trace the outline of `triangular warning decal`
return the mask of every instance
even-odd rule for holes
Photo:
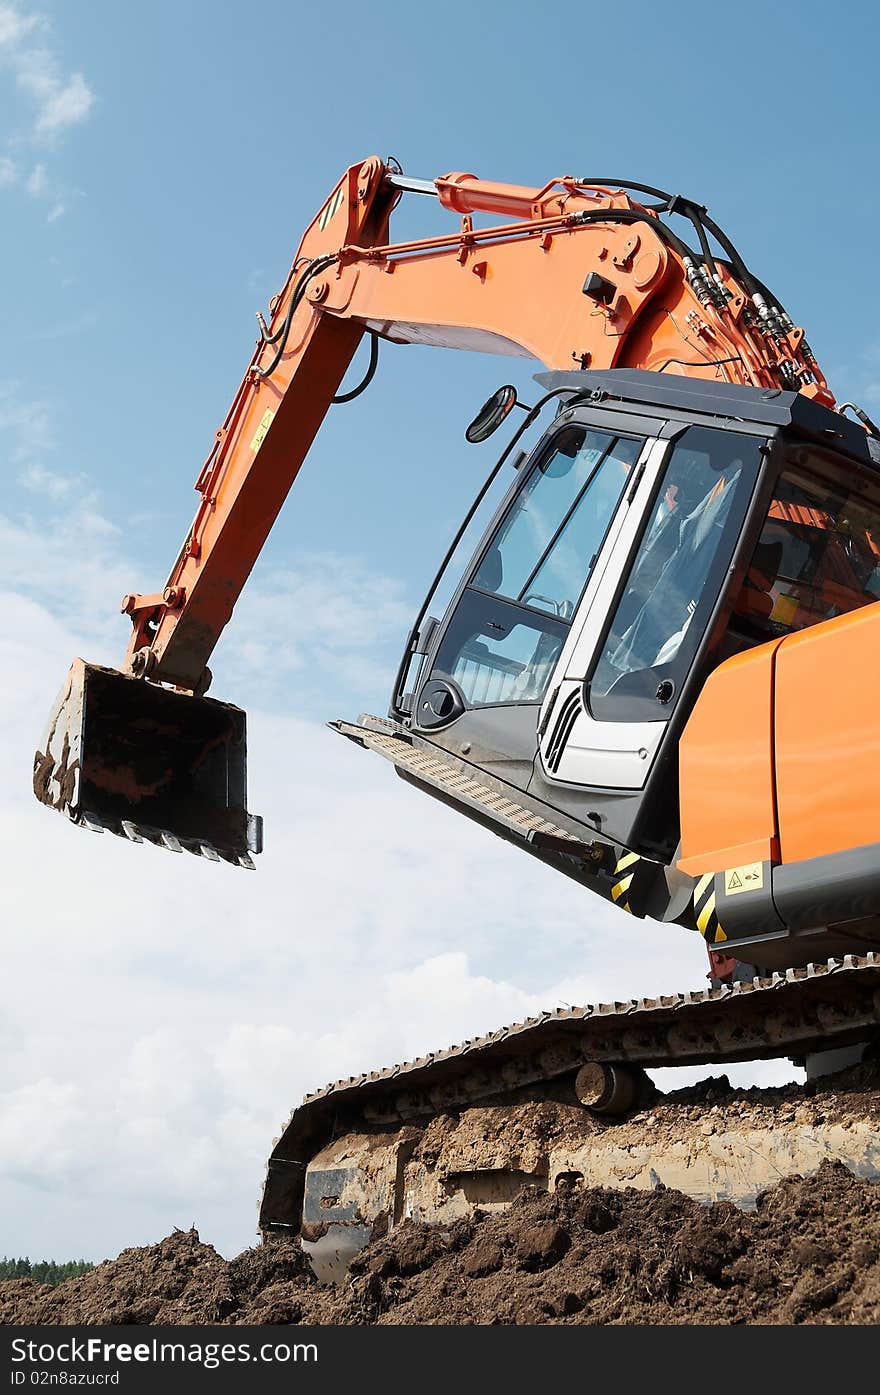
[[[726,895],[733,895],[752,892],[763,889],[763,865],[759,863],[753,863],[726,870],[724,874],[724,890]]]

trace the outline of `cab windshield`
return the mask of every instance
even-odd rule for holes
[[[482,554],[438,650],[431,677],[453,680],[468,706],[541,701],[566,638],[568,630],[644,441],[572,424],[556,432],[546,453],[534,466]]]
[[[567,619],[572,616],[619,499],[631,467],[639,453],[641,442],[577,426],[560,431],[550,455],[532,472],[478,568],[473,585]]]

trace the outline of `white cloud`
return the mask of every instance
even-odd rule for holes
[[[18,85],[32,100],[34,107],[34,130],[38,135],[53,136],[85,119],[92,108],[94,95],[80,72],[64,76],[58,59],[54,52],[44,47],[34,48],[13,39],[10,45],[8,56]]]
[[[47,404],[41,400],[25,396],[20,383],[10,380],[0,381],[0,437],[5,437],[7,457],[19,465],[33,462],[54,449],[55,440]]]
[[[83,472],[65,472],[50,468],[45,462],[57,454],[58,444],[49,409],[45,401],[25,395],[21,384],[13,380],[0,381],[0,440],[5,458],[20,467],[16,482],[44,502],[56,504],[62,501],[76,502],[76,511],[45,520],[47,526],[60,529],[64,536],[84,527],[86,536],[102,533],[108,535],[116,531],[115,526],[99,514],[97,494]],[[15,522],[10,515],[0,516],[0,525],[12,547],[11,557],[22,556],[28,557],[39,544],[40,531],[25,514]]]
[[[43,1183],[62,1177],[71,1163],[73,1138],[67,1131],[73,1129],[81,1115],[82,1103],[81,1091],[71,1082],[60,1083],[47,1076],[9,1091],[0,1098],[0,1168],[13,1178],[39,1177]],[[58,1147],[52,1146],[47,1134],[57,1126],[59,1130]]]
[[[236,625],[226,632],[216,653],[215,673],[222,669],[226,683],[256,685],[261,701],[284,701],[285,694],[295,694],[299,703],[317,701],[322,689],[330,698],[337,692],[381,693],[384,702],[412,619],[413,603],[397,580],[377,573],[361,559],[317,549],[302,555],[289,567],[259,567],[236,609]],[[324,707],[327,717],[339,715]]]
[[[68,498],[77,487],[84,480],[83,476],[64,475],[50,470],[39,464],[34,463],[29,465],[19,476],[19,483],[28,489],[56,501]]]
[[[39,25],[39,19],[35,14],[24,15],[16,7],[6,4],[0,4],[0,50],[18,45],[29,34]]]
[[[47,42],[51,35],[49,25],[43,17],[9,4],[0,4],[0,63],[11,72],[27,113],[27,124],[10,133],[7,140],[9,146],[50,146],[67,131],[87,118],[94,104],[94,94],[82,72],[66,72],[57,53]],[[0,156],[0,187],[10,187],[20,183],[33,198],[51,200],[46,222],[54,223],[66,212],[67,198],[57,179],[42,163],[38,163],[25,178],[19,165],[9,154]],[[43,41],[36,45],[32,39],[39,33]]]
[[[43,98],[37,121],[37,132],[53,134],[82,121],[89,113],[94,102],[94,96],[81,73],[74,73],[67,81],[59,84]]]
[[[40,163],[35,166],[25,182],[25,187],[28,193],[35,197],[40,197],[45,194],[48,184],[46,168],[44,164]]]

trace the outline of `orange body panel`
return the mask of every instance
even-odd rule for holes
[[[710,675],[682,735],[679,753],[681,804],[681,856],[677,864],[680,870],[694,876],[752,862],[777,861],[779,853],[774,788],[773,725],[774,661],[783,641],[774,641],[729,659]]]
[[[781,858],[786,864],[880,841],[880,726],[877,719],[880,688],[880,605],[873,604],[787,637],[779,647],[776,666],[776,778]]]
[[[872,604],[734,657],[710,675],[679,743],[682,845],[679,869],[694,876],[760,860],[788,864],[880,841],[880,731],[876,718],[880,687],[880,604]]]

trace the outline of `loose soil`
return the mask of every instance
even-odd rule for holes
[[[734,1324],[872,1324],[880,1321],[880,1184],[857,1179],[841,1163],[825,1162],[813,1177],[787,1179],[760,1195],[755,1211],[742,1212],[726,1201],[705,1206],[672,1190],[635,1191],[563,1185],[551,1194],[526,1188],[508,1210],[474,1215],[444,1228],[404,1223],[357,1256],[346,1284],[334,1290],[320,1287],[296,1244],[275,1240],[226,1261],[194,1231],[176,1231],[156,1245],[130,1250],[55,1288],[24,1279],[0,1282],[0,1322],[34,1325],[111,1324]],[[667,1098],[678,1119],[699,1130],[715,1106],[731,1121],[741,1112],[795,1112],[877,1115],[876,1068],[861,1068],[827,1085],[771,1091],[731,1091],[723,1078]]]

